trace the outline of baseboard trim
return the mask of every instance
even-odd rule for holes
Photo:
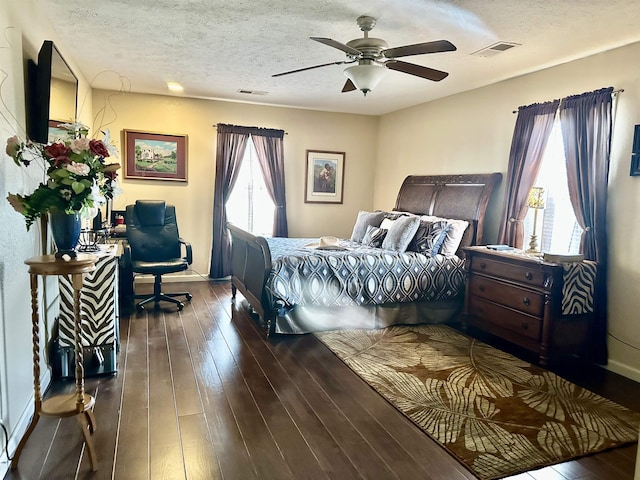
[[[606,369],[640,383],[640,370],[630,367],[630,366],[614,360],[609,360],[607,365],[605,367]]]
[[[29,401],[25,407],[15,427],[9,434],[8,445],[8,451],[3,451],[0,457],[0,477],[3,479],[10,468],[10,461],[8,458],[8,452],[12,452],[15,456],[15,451],[20,441],[24,435],[34,415],[34,410],[33,395],[31,395]],[[41,379],[41,385],[46,386],[41,390],[45,393],[50,385],[52,379],[50,370],[46,369]]]

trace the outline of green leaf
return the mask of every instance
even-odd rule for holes
[[[83,182],[80,182],[74,181],[71,185],[72,190],[77,194],[79,194],[84,191],[86,187],[85,186]]]

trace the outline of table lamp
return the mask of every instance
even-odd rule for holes
[[[532,187],[529,193],[528,200],[528,207],[534,209],[534,213],[533,228],[529,245],[529,249],[525,251],[528,254],[539,255],[537,236],[536,234],[537,230],[537,220],[538,210],[544,208],[544,189],[541,187]]]

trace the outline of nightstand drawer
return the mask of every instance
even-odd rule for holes
[[[481,297],[528,314],[542,318],[544,305],[544,296],[540,293],[530,290],[507,284],[479,275],[473,275],[470,279],[470,289],[469,291],[471,295]]]
[[[528,266],[513,264],[477,256],[473,256],[471,263],[471,271],[499,277],[504,279],[518,282],[524,284],[539,287],[544,287],[545,279],[543,271],[535,268],[529,268]]]
[[[475,323],[482,327],[496,327],[503,330],[507,330],[524,337],[539,341],[541,336],[541,327],[542,323],[540,319],[525,314],[480,298],[473,296],[469,302],[469,313],[476,319]]]

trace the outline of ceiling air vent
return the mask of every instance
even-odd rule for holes
[[[242,94],[253,95],[267,95],[268,93],[269,92],[263,91],[259,91],[243,89],[238,89],[237,92]]]
[[[515,47],[519,46],[521,45],[516,43],[510,42],[498,42],[472,53],[471,55],[485,57],[492,57],[508,50]]]

